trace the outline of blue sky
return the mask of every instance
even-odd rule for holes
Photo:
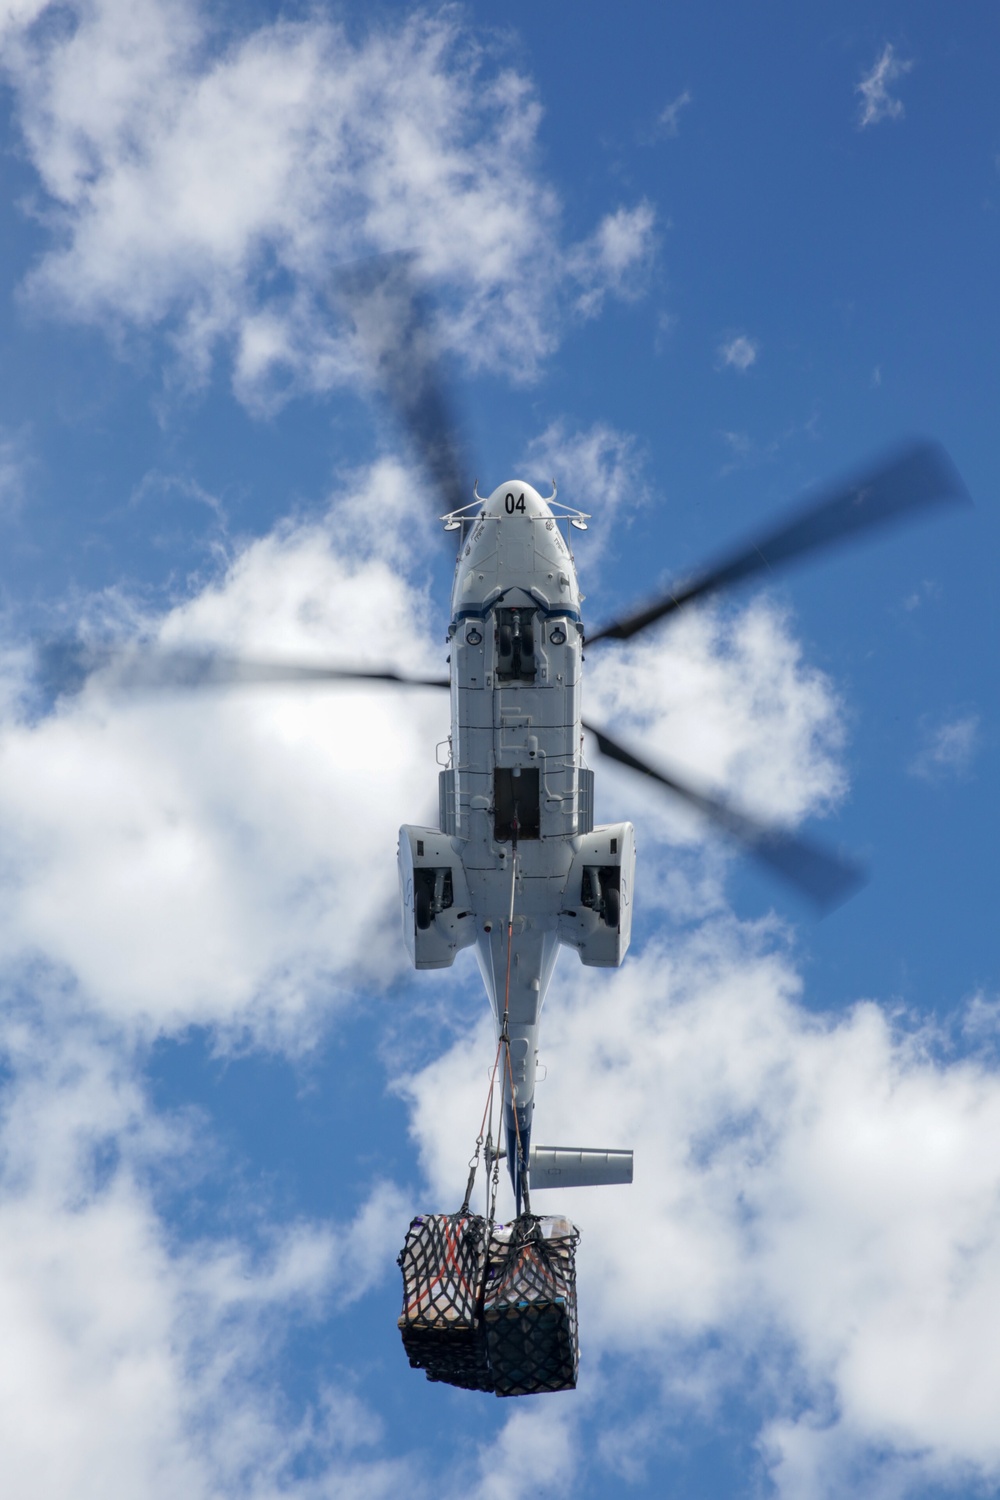
[[[0,681],[0,1052],[0,1437],[8,1488],[23,1497],[521,1496],[975,1496],[995,1489],[1000,1285],[1000,988],[996,953],[996,458],[1000,126],[995,87],[997,16],[987,5],[609,7],[240,7],[173,0],[2,0],[0,487],[3,629]],[[396,908],[395,829],[432,818],[447,706],[418,693],[259,691],[193,699],[37,698],[30,642],[66,630],[438,669],[443,663],[449,575],[423,479],[371,393],[326,294],[337,265],[400,248],[416,253],[439,306],[443,340],[483,490],[516,472],[595,514],[576,556],[593,626],[766,520],[810,486],[913,434],[943,441],[976,504],[828,557],[588,662],[587,715],[758,812],[865,857],[872,883],[823,923],[648,789],[596,762],[599,817],[635,821],[640,865],[634,949],[620,973],[585,971],[564,954],[548,1004],[536,1132],[541,1141],[636,1148],[635,1185],[560,1197],[581,1228],[582,1382],[573,1395],[508,1402],[431,1386],[407,1367],[397,1338],[397,1254],[411,1213],[458,1204],[492,1054],[486,1008],[470,955],[443,976],[407,973]]]

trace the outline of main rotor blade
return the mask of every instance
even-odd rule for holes
[[[868,878],[863,868],[783,830],[766,825],[695,789],[681,779],[642,760],[592,724],[584,723],[584,728],[595,736],[602,754],[654,780],[694,807],[741,844],[747,852],[781,878],[809,897],[821,911],[831,910],[854,894]]]
[[[76,694],[98,672],[108,673],[108,684],[114,691],[180,691],[242,685],[347,683],[353,681],[382,682],[406,686],[450,688],[449,678],[413,676],[390,668],[358,667],[299,661],[254,659],[196,650],[105,646],[92,646],[72,641],[48,642],[38,648],[40,685],[54,697]]]
[[[470,471],[448,390],[438,343],[434,336],[429,298],[413,271],[413,257],[405,253],[376,257],[338,272],[335,284],[337,294],[352,316],[361,345],[378,385],[430,478],[445,513],[470,503]]]
[[[627,639],[693,600],[735,585],[761,571],[774,569],[795,558],[935,504],[970,501],[969,493],[943,446],[925,441],[910,445],[846,481],[835,484],[787,522],[753,540],[683,586],[678,587],[644,609],[609,624],[585,640],[588,647],[606,639]]]

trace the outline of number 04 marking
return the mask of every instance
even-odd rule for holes
[[[512,514],[516,511],[520,513],[525,513],[526,509],[525,498],[523,493],[515,500],[514,492],[508,492],[505,497],[505,509],[507,514]]]

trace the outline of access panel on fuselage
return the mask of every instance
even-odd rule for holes
[[[537,839],[540,835],[540,781],[538,767],[524,768],[517,766],[507,768],[497,766],[494,775],[494,836],[498,842],[510,842],[516,835],[519,840]]]
[[[494,693],[494,753],[497,770],[537,769],[539,785],[538,826],[541,837],[571,836],[577,832],[577,758],[579,727],[579,631],[565,616],[549,617],[539,608],[529,619],[522,609],[519,622],[522,644],[527,637],[533,646],[530,668],[521,649],[519,678],[499,681]],[[510,628],[504,616],[498,613],[496,627],[498,651],[510,642],[499,637]],[[500,660],[512,661],[509,651],[500,653]]]
[[[526,810],[519,819],[522,837],[571,836],[578,831],[577,776],[580,638],[575,622],[564,616],[551,617],[533,605],[523,602],[489,611],[484,618],[458,621],[452,643],[455,717],[452,748],[455,773],[455,831],[465,839],[471,835],[470,817],[488,796],[495,840],[509,841],[513,815],[511,803],[517,792]],[[533,773],[518,789],[516,771]]]

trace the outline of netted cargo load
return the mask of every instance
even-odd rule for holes
[[[489,1242],[483,1305],[487,1350],[496,1395],[513,1396],[573,1389],[577,1380],[579,1354],[576,1295],[575,1252],[580,1237],[577,1228],[565,1218],[523,1216],[508,1226],[495,1225]]]
[[[461,1214],[417,1216],[412,1220],[399,1261],[404,1283],[403,1310],[398,1323],[411,1367],[425,1370],[428,1380],[446,1382],[469,1390],[494,1391],[494,1383],[489,1366],[482,1315],[482,1298],[487,1252],[487,1223],[481,1216]]]

